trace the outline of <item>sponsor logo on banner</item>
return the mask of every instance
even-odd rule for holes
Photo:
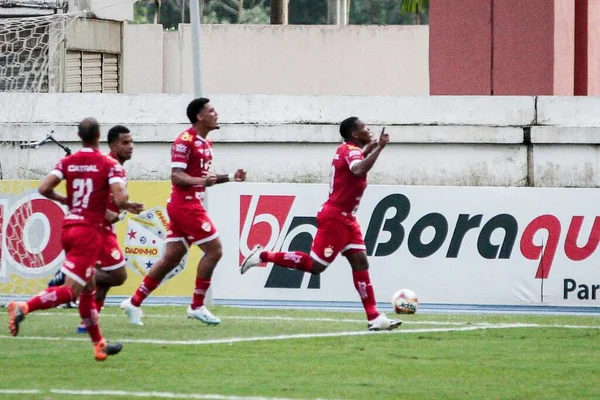
[[[398,250],[406,237],[406,244],[409,251],[415,258],[425,258],[437,253],[445,243],[448,247],[445,258],[457,258],[462,248],[465,235],[472,230],[477,234],[477,251],[483,259],[510,259],[516,246],[524,258],[538,263],[535,275],[535,279],[548,279],[560,243],[563,230],[559,218],[550,214],[544,214],[527,221],[524,229],[519,238],[519,223],[513,215],[506,213],[492,215],[460,213],[453,223],[451,218],[438,212],[432,212],[421,216],[412,227],[403,225],[411,211],[411,202],[407,196],[398,193],[389,195],[380,200],[372,212],[365,236],[368,255],[378,257],[388,256]],[[578,245],[582,225],[584,220],[584,216],[572,216],[566,230],[566,236],[561,250],[572,261],[582,261],[591,256],[596,250],[600,241],[600,216],[596,216],[586,244],[582,248]],[[426,242],[421,239],[425,229],[433,229],[435,233],[432,239]],[[498,231],[504,233],[500,243],[492,240],[492,235]],[[542,232],[547,238],[541,242],[536,243],[535,239]],[[387,237],[387,241],[382,242],[383,237]]]
[[[316,232],[316,216],[293,216],[289,213],[296,197],[292,195],[240,195],[240,245],[239,264],[251,253],[251,248],[255,245],[262,245],[266,251],[298,251],[309,252]],[[265,284],[266,288],[300,288],[305,274],[301,271],[288,269],[280,266],[274,265]],[[307,285],[311,290],[320,288],[320,275],[312,275]],[[267,262],[260,265],[267,266]]]
[[[124,250],[126,263],[127,267],[140,276],[145,276],[150,268],[161,258],[165,251],[167,234],[167,229],[169,221],[167,212],[163,207],[157,206],[129,218],[124,242]],[[178,266],[166,276],[163,282],[168,280],[180,273],[183,269],[187,260],[187,254],[183,258]]]
[[[61,230],[65,212],[60,205],[39,195],[36,191],[30,191],[19,195],[0,193],[0,281],[7,281],[12,273],[25,278],[34,278],[46,276],[56,269],[62,261],[64,256],[60,241]]]
[[[452,269],[452,260],[461,260],[461,265],[473,264],[473,274],[484,275],[486,269],[475,269],[477,265],[492,265],[503,260],[513,260],[525,266],[530,264],[530,281],[550,279],[557,259],[577,265],[597,252],[600,241],[600,215],[574,211],[566,215],[560,206],[553,208],[560,213],[554,214],[551,208],[545,212],[537,213],[535,207],[527,207],[527,213],[513,205],[504,210],[504,206],[479,207],[477,213],[447,204],[431,205],[429,210],[416,212],[409,196],[402,193],[389,192],[374,202],[371,209],[362,209],[359,220],[363,225],[367,255],[376,259],[390,257],[394,265],[405,265],[413,260],[441,257],[449,261],[448,268]],[[269,251],[309,251],[316,231],[316,216],[297,215],[294,211],[294,203],[307,201],[304,195],[241,194],[240,198],[239,259],[240,263],[250,252],[254,245],[259,244]],[[600,300],[600,283],[579,281],[570,275],[554,277],[560,280],[562,291],[559,296],[565,300]],[[302,272],[274,266],[269,273],[264,288],[301,288],[304,276]],[[320,288],[318,276],[311,276],[308,288]],[[544,297],[544,285],[540,284],[539,289]],[[484,202],[489,195],[482,189]],[[432,188],[411,189],[416,192]],[[522,196],[522,192],[512,192]]]

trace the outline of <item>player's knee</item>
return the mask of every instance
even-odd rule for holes
[[[220,261],[223,255],[223,251],[221,246],[216,246],[213,248],[211,248],[211,250],[205,254],[205,257],[209,257],[210,260],[215,264]]]
[[[313,267],[311,272],[315,275],[318,275],[325,271],[327,269],[327,265],[324,265],[320,263],[313,260]]]
[[[127,279],[127,272],[125,266],[114,271],[113,280],[113,286],[120,286],[124,284]]]

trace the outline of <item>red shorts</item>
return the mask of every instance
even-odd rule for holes
[[[167,211],[170,219],[168,229],[166,242],[183,241],[187,248],[192,244],[199,245],[210,241],[218,237],[219,233],[204,208],[196,200],[183,203],[168,202],[167,207]]]
[[[333,262],[339,253],[345,255],[366,250],[364,239],[358,221],[353,217],[336,216],[325,210],[321,210],[317,215],[317,232],[315,236],[311,250],[311,257],[326,266]]]
[[[85,286],[94,273],[94,266],[98,257],[105,236],[102,227],[97,227],[86,225],[72,225],[63,227],[61,237],[62,245],[65,251],[65,260],[60,270],[66,275],[80,284]]]
[[[118,239],[116,235],[112,230],[106,232],[105,238],[100,250],[98,261],[96,266],[100,269],[106,271],[111,271],[125,266],[125,261],[123,253],[118,243]]]

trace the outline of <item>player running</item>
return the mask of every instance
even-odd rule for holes
[[[217,230],[203,206],[206,187],[232,181],[240,182],[246,180],[246,171],[242,169],[228,175],[215,175],[209,171],[213,159],[212,144],[207,138],[210,132],[219,128],[218,121],[218,114],[207,98],[198,98],[189,103],[187,110],[187,116],[192,126],[180,134],[174,142],[171,149],[172,167],[171,175],[172,191],[167,207],[170,222],[168,228],[165,254],[153,265],[132,297],[121,304],[132,324],[143,325],[141,318],[143,314],[140,305],[159,285],[168,273],[178,265],[189,249],[191,244],[198,245],[204,254],[199,262],[192,301],[187,310],[188,317],[199,320],[207,324],[218,324],[222,321],[210,312],[204,304],[205,297],[210,285],[213,272],[222,255],[222,247]]]
[[[329,197],[317,214],[317,229],[310,255],[299,251],[291,252],[275,252],[263,251],[262,246],[255,246],[252,252],[243,262],[240,270],[242,274],[264,262],[272,262],[281,266],[315,274],[320,274],[332,263],[339,253],[346,257],[352,267],[354,285],[360,297],[367,316],[369,330],[392,330],[401,325],[401,321],[390,319],[377,310],[375,296],[368,270],[369,266],[364,239],[358,222],[355,216],[360,201],[367,186],[367,175],[389,141],[389,136],[383,128],[379,139],[373,139],[370,131],[358,117],[349,117],[340,124],[340,133],[345,141],[338,148],[331,165]]]
[[[21,324],[28,313],[39,310],[53,308],[61,304],[73,301],[79,297],[79,313],[88,326],[88,333],[94,346],[94,353],[96,360],[103,361],[110,355],[118,354],[123,346],[117,343],[108,343],[103,337],[100,331],[95,303],[94,267],[102,244],[106,236],[106,231],[103,226],[109,195],[112,194],[115,204],[120,208],[128,208],[128,196],[125,186],[123,167],[113,159],[101,154],[98,148],[100,135],[99,123],[94,118],[86,118],[79,124],[78,134],[82,142],[82,149],[75,153],[60,160],[53,171],[43,179],[38,190],[41,195],[68,206],[69,211],[64,219],[61,237],[62,245],[65,251],[65,259],[61,269],[66,276],[64,285],[49,288],[25,302],[11,301],[8,306],[9,320],[9,330],[13,336],[17,336]],[[60,195],[54,190],[64,178],[66,182],[67,197]]]
[[[102,245],[95,271],[96,293],[95,299],[98,312],[101,312],[107,294],[111,287],[116,287],[124,284],[127,278],[127,271],[125,265],[125,259],[122,251],[118,243],[118,239],[115,232],[113,224],[119,222],[121,218],[121,211],[110,197],[104,222],[104,226],[107,234],[106,239]],[[107,140],[110,150],[108,157],[113,159],[123,166],[126,161],[131,159],[134,147],[132,135],[130,131],[127,127],[120,125],[116,125],[110,129],[107,136]],[[129,202],[126,211],[135,214],[139,214],[144,208],[144,204]],[[87,333],[87,326],[83,320],[77,330],[78,333]]]

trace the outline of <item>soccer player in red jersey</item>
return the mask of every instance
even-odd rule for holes
[[[127,272],[125,266],[125,259],[122,251],[118,243],[118,239],[115,232],[113,224],[117,223],[121,218],[121,211],[110,197],[104,222],[104,226],[107,235],[102,245],[96,267],[95,275],[96,291],[95,299],[98,312],[99,314],[103,306],[106,296],[111,287],[116,287],[121,285],[127,280]],[[132,157],[134,147],[132,135],[130,131],[127,127],[120,125],[116,125],[110,129],[107,136],[107,140],[110,150],[108,157],[113,159],[122,165]],[[129,202],[126,211],[134,214],[138,214],[143,211],[144,205],[140,203]],[[84,320],[77,329],[78,334],[87,332],[87,327]]]
[[[207,138],[208,133],[219,128],[217,112],[207,98],[198,98],[189,103],[187,110],[187,116],[192,125],[175,139],[171,149],[172,167],[171,175],[172,192],[166,208],[170,219],[167,235],[166,251],[162,258],[153,265],[132,297],[121,304],[132,324],[143,325],[141,320],[142,314],[140,306],[150,293],[156,289],[168,273],[178,265],[188,250],[191,244],[198,245],[204,254],[199,262],[192,301],[187,310],[188,317],[199,320],[207,324],[219,324],[220,320],[211,313],[204,304],[206,293],[210,287],[212,274],[222,255],[222,247],[218,232],[203,206],[206,187],[231,181],[241,182],[246,180],[246,171],[242,169],[228,175],[215,175],[209,171],[213,159],[212,144]]]
[[[122,349],[122,345],[109,343],[103,338],[99,328],[94,296],[94,266],[107,231],[103,227],[109,195],[112,194],[115,204],[121,208],[126,208],[128,201],[122,166],[113,159],[101,154],[98,149],[100,134],[98,122],[92,118],[86,118],[79,124],[78,134],[82,142],[82,149],[60,160],[53,171],[42,180],[39,189],[41,195],[68,206],[69,211],[64,219],[61,240],[66,255],[61,269],[66,276],[64,285],[49,288],[25,302],[11,301],[8,306],[10,332],[14,337],[18,334],[20,325],[27,314],[38,310],[53,308],[61,304],[73,301],[79,297],[79,310],[81,318],[86,321],[93,345],[96,360],[103,361],[110,355],[116,354]],[[60,195],[54,190],[64,178],[66,182],[67,197]]]
[[[369,266],[364,239],[355,215],[367,184],[367,175],[389,141],[389,136],[383,128],[379,139],[373,139],[370,131],[358,117],[349,117],[340,124],[340,133],[345,141],[338,148],[333,160],[330,172],[330,183],[329,196],[317,215],[317,232],[309,255],[302,252],[275,252],[263,251],[262,246],[255,246],[251,254],[243,261],[240,272],[244,274],[248,269],[258,266],[261,262],[272,262],[278,265],[315,274],[319,274],[325,270],[340,253],[346,257],[352,268],[355,288],[359,294],[367,316],[369,330],[391,330],[401,325],[401,321],[391,320],[377,310],[375,297],[368,270]]]

